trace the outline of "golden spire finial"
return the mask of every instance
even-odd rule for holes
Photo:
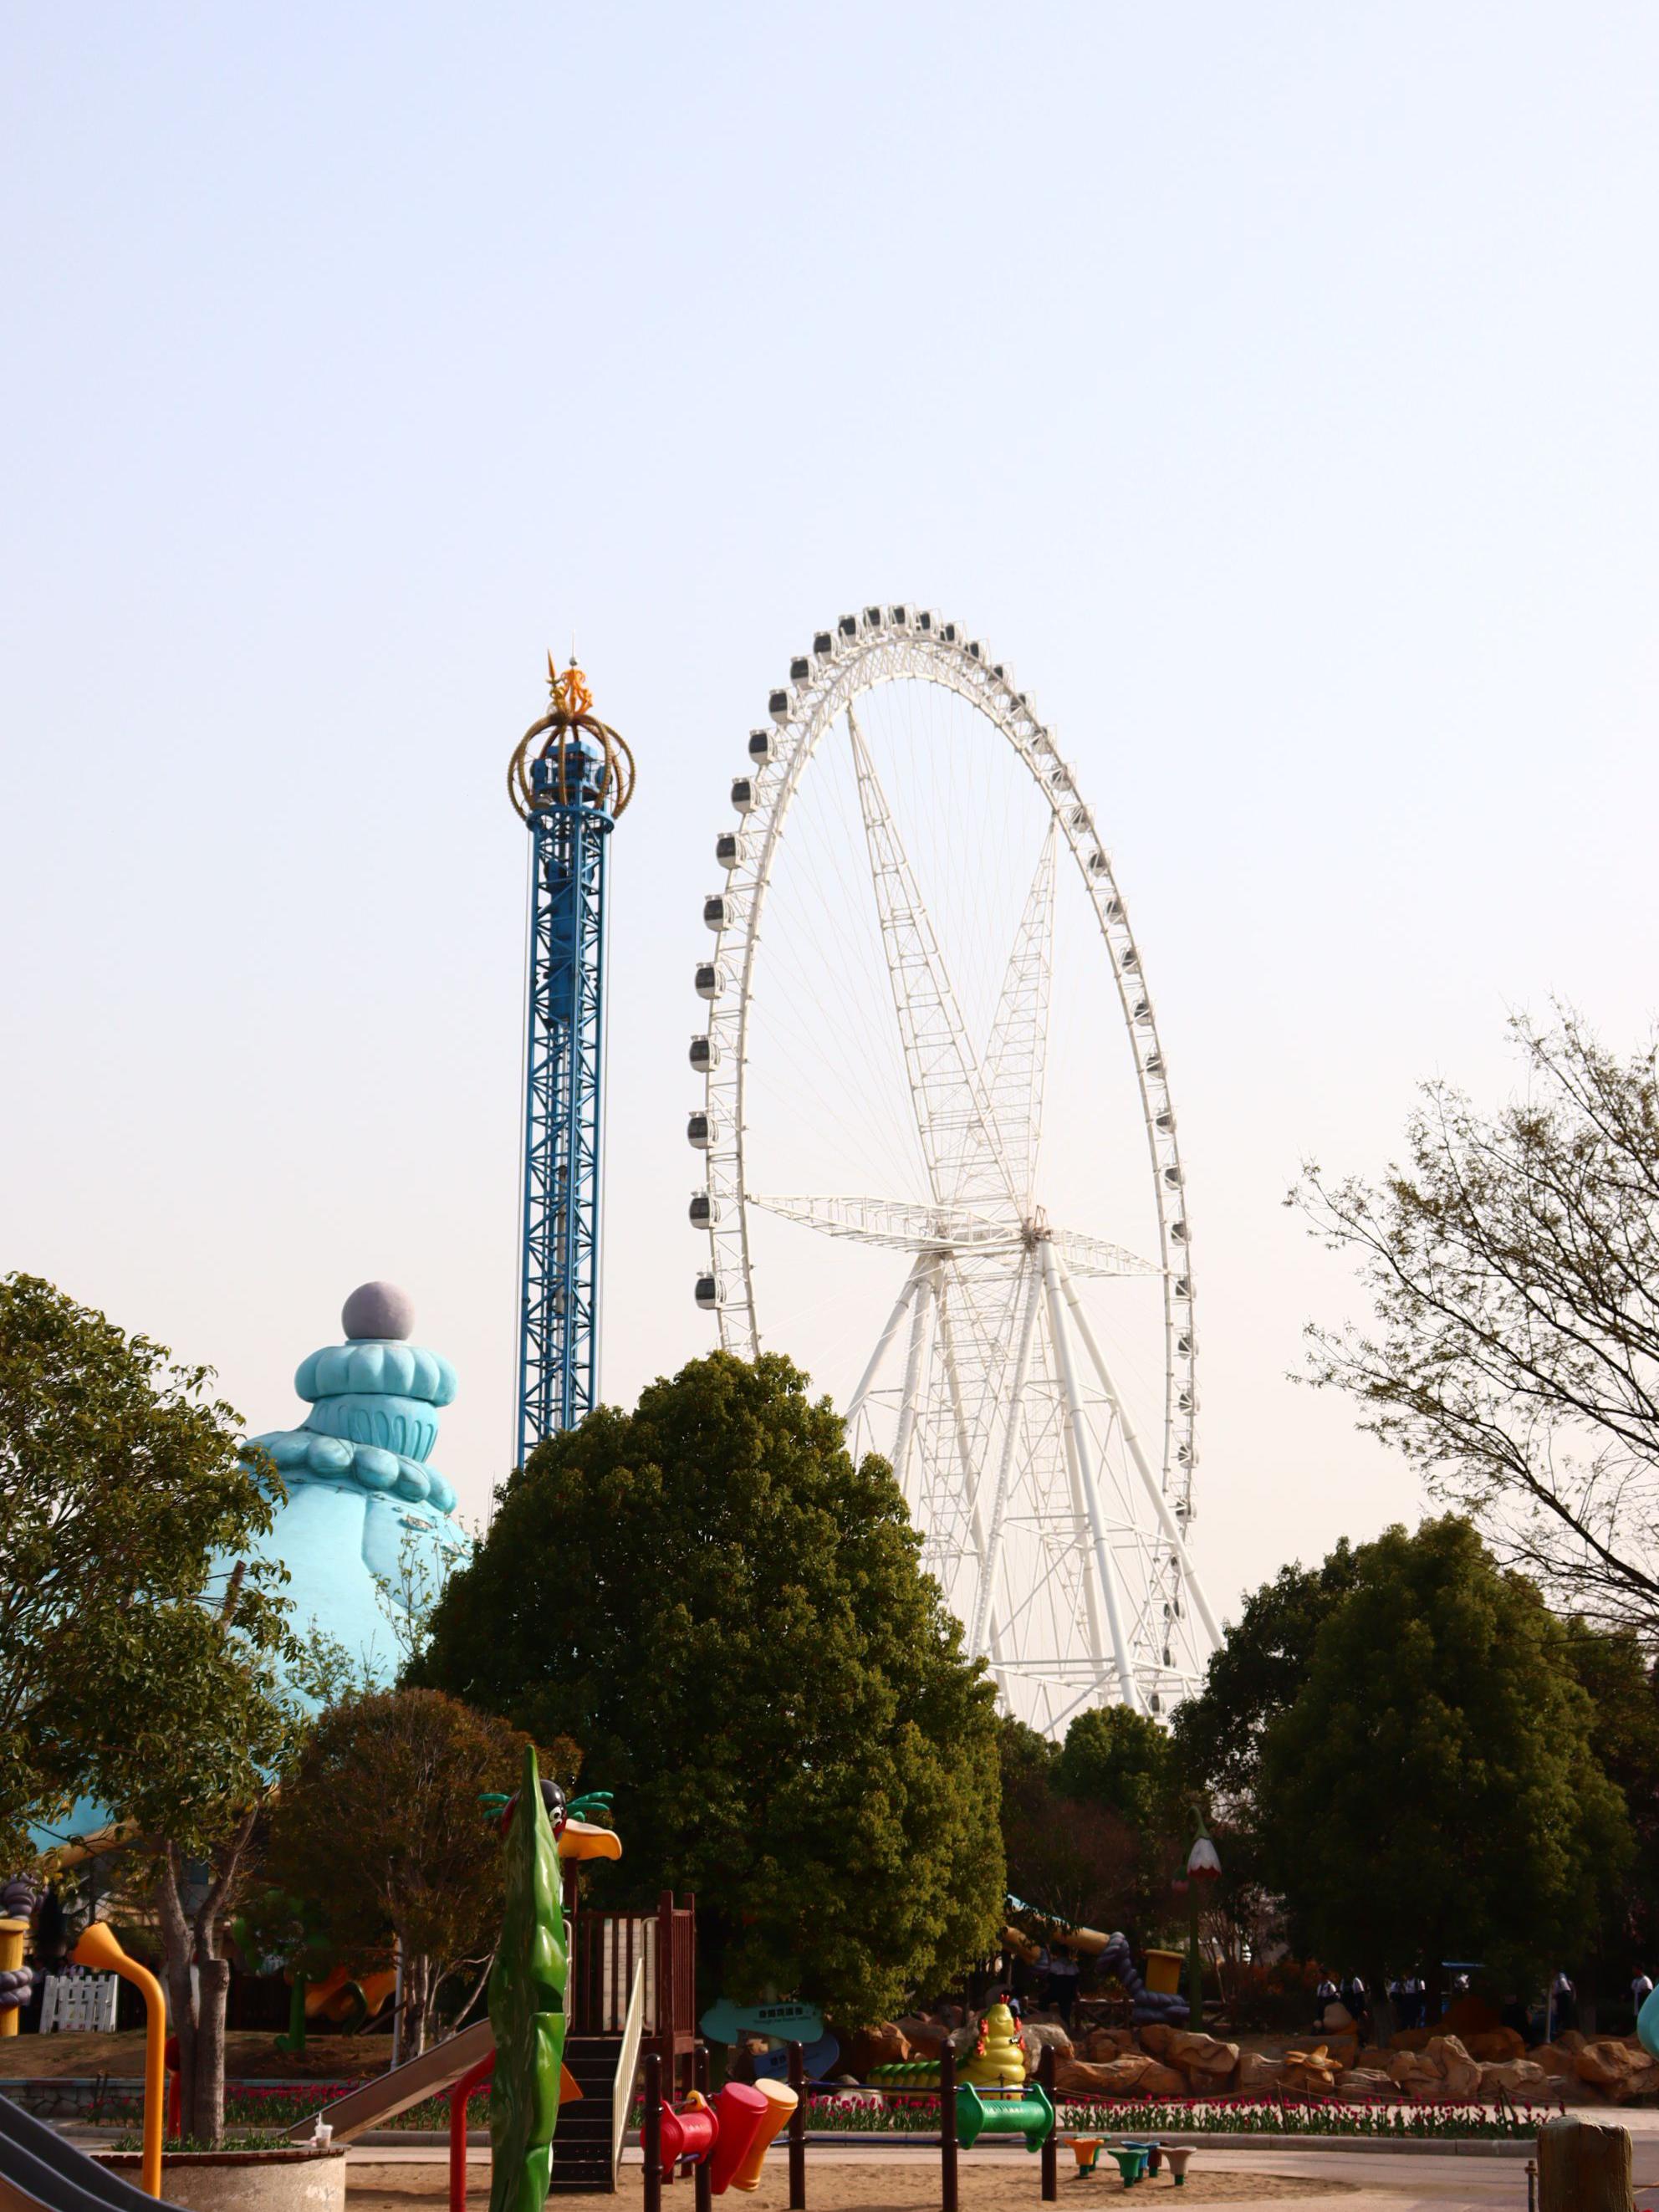
[[[592,691],[585,674],[579,665],[573,650],[568,668],[562,672],[556,670],[550,648],[548,654],[549,684],[555,708],[574,719],[592,713],[593,702]]]

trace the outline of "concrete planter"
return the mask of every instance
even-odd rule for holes
[[[189,2212],[345,2212],[345,2148],[298,2146],[288,2149],[167,2154],[163,2162],[162,2192],[164,2200]],[[100,2152],[97,2160],[137,2185],[143,2160],[137,2152]]]

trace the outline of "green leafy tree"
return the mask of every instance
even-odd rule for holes
[[[1319,1566],[1310,1570],[1293,1563],[1245,1599],[1239,1620],[1227,1626],[1223,1641],[1212,1654],[1200,1692],[1178,1707],[1172,1726],[1171,1762],[1184,1796],[1201,1797],[1229,1828],[1249,1828],[1254,1821],[1262,1740],[1268,1724],[1292,1705],[1305,1680],[1319,1630],[1355,1582],[1355,1554],[1344,1539]]]
[[[111,1732],[113,1684],[150,1695],[191,1661],[203,1595],[224,1597],[227,1559],[241,1554],[273,1525],[270,1491],[238,1453],[240,1416],[210,1395],[210,1370],[173,1365],[164,1347],[125,1332],[38,1278],[19,1273],[0,1279],[0,1553],[6,1563],[0,1601],[0,1853],[15,1866],[31,1856],[30,1824],[53,1819],[92,1786],[95,1757]],[[280,1638],[282,1605],[271,1577],[246,1571],[240,1580],[235,1615],[240,1638],[265,1647]]]
[[[1194,1805],[1203,1807],[1222,1861],[1223,1874],[1206,1901],[1206,1927],[1223,1956],[1235,1964],[1273,1954],[1286,1938],[1283,1903],[1269,1870],[1257,1812],[1261,1743],[1269,1723],[1292,1705],[1305,1680],[1318,1631],[1354,1583],[1354,1553],[1344,1540],[1321,1565],[1310,1569],[1293,1563],[1245,1599],[1242,1612],[1210,1657],[1203,1686],[1174,1716],[1170,1747],[1170,1796],[1180,1806],[1179,1857],[1184,1862]]]
[[[151,1863],[153,1905],[161,1934],[172,2028],[179,2045],[184,2133],[211,2144],[223,2135],[226,2012],[231,1968],[224,1945],[230,1918],[257,1864],[257,1836],[273,1789],[303,1737],[304,1715],[289,1691],[286,1668],[294,1646],[254,1598],[242,1619],[244,1576],[234,1571],[226,1595],[213,1607],[187,1599],[158,1610],[135,1632],[133,1649],[112,1653],[104,1686],[110,1712],[121,1716],[89,1761],[92,1792],[134,1839],[131,1848]]]
[[[1573,1677],[1565,1635],[1530,1581],[1500,1568],[1466,1520],[1447,1516],[1410,1534],[1398,1528],[1354,1553],[1354,1585],[1318,1629],[1305,1679],[1291,1703],[1267,1723],[1261,1743],[1257,1808],[1270,1867],[1298,1925],[1320,1956],[1358,1966],[1375,1987],[1388,1970],[1419,1961],[1431,1985],[1445,1957],[1477,1957],[1513,1987],[1577,1947],[1594,1929],[1602,1899],[1631,1855],[1632,1841],[1623,1802],[1590,1749],[1591,1703]]]
[[[1623,1796],[1635,1847],[1622,1879],[1608,1898],[1592,1945],[1579,1958],[1574,1978],[1579,1990],[1581,2021],[1598,1996],[1610,1995],[1622,2007],[1634,1969],[1659,1956],[1659,1687],[1652,1659],[1632,1630],[1604,1631],[1570,1618],[1563,1622],[1567,1662],[1591,1705],[1590,1744],[1599,1764]]]
[[[267,1863],[271,1876],[285,1888],[321,1905],[334,1950],[356,1970],[383,1962],[396,1938],[403,1960],[404,2049],[411,2057],[423,2049],[436,2017],[441,1991],[450,1984],[464,2011],[486,1973],[500,1927],[503,1895],[501,1844],[479,1802],[483,1792],[515,1788],[526,1747],[526,1736],[501,1719],[432,1690],[404,1689],[354,1697],[320,1715],[282,1790],[274,1812]]]
[[[1107,1806],[1076,1802],[1056,1787],[1057,1747],[1010,1716],[999,1719],[1002,1829],[1009,1890],[1024,1904],[1072,1926],[1093,1926],[1108,1931],[1133,1923],[1138,1914],[1141,1841],[1124,1817]],[[1034,1932],[1048,1932],[1034,1923]]]
[[[668,1885],[696,1890],[706,1963],[725,1995],[754,1998],[769,1985],[808,1993],[854,2027],[893,2009],[910,1990],[934,1990],[995,1944],[1004,1887],[992,1691],[918,1563],[919,1542],[886,1462],[848,1455],[842,1422],[787,1359],[714,1355],[648,1387],[632,1414],[607,1408],[542,1444],[501,1490],[493,1523],[473,1562],[449,1583],[414,1676],[504,1716],[544,1741],[559,1734],[582,1744],[589,1776],[616,1790],[627,1855],[615,1873],[641,1900]]]
[[[1170,1738],[1158,1722],[1123,1705],[1091,1708],[1073,1717],[1053,1766],[1054,1785],[1065,1797],[1115,1814],[1137,1832],[1150,1838],[1160,1835],[1171,1821]]]
[[[1429,1084],[1406,1133],[1406,1159],[1377,1180],[1328,1181],[1310,1165],[1297,1194],[1319,1237],[1355,1260],[1375,1304],[1375,1323],[1340,1331],[1312,1330],[1314,1380],[1355,1397],[1365,1426],[1407,1453],[1437,1493],[1474,1516],[1508,1563],[1524,1567],[1558,1600],[1604,1626],[1632,1627],[1650,1644],[1659,1629],[1659,1043],[1651,1041],[1625,1060],[1607,1051],[1569,1013],[1552,1030],[1514,1022],[1527,1081],[1522,1096],[1490,1112],[1443,1083]]]
[[[0,1282],[0,1547],[7,1564],[0,1609],[0,1838],[17,1864],[31,1820],[63,1817],[73,1799],[91,1796],[149,1864],[181,2067],[185,2131],[216,2142],[222,2127],[225,2002],[230,1977],[220,1931],[247,1872],[260,1809],[300,1724],[283,1673],[294,1654],[277,1573],[249,1560],[273,1522],[274,1479],[240,1455],[240,1417],[210,1395],[210,1370],[174,1365],[165,1348],[122,1330],[38,1279],[16,1273]]]

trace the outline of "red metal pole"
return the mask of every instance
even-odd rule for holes
[[[449,2122],[448,2212],[465,2212],[468,2103],[472,2092],[492,2074],[495,2055],[493,2051],[459,2079],[448,2091]]]
[[[1040,2152],[1042,2199],[1044,2203],[1058,2202],[1058,2125],[1056,2104],[1056,2121],[1044,2138]],[[1056,2056],[1054,2045],[1045,2043],[1040,2056],[1037,2072],[1038,2083],[1053,2101],[1056,2101]]]
[[[790,2212],[804,2212],[806,2206],[805,2143],[806,2097],[802,2045],[792,2041],[787,2046],[789,2086],[795,2090],[797,2101],[787,2124],[789,2194]]]
[[[659,1893],[657,1919],[657,2033],[664,2062],[667,2092],[672,2097],[678,2087],[675,2038],[677,2021],[675,1980],[673,1893],[667,1889]]]
[[[959,2212],[955,2053],[947,2034],[939,2053],[941,2183],[941,2212]]]
[[[699,2160],[694,2169],[694,2212],[712,2212],[711,2166],[712,2145],[710,2154]],[[709,2077],[708,2055],[706,2045],[699,2041],[693,2057],[693,2077],[695,2088],[707,2098],[708,2091]]]
[[[643,2102],[641,2134],[644,2170],[643,2212],[661,2212],[661,2109],[662,2061],[659,2051],[648,2051],[643,2059]]]

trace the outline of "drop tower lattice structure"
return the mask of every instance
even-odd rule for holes
[[[579,1423],[596,1402],[598,1379],[606,865],[610,832],[631,798],[635,774],[631,751],[617,732],[595,717],[586,678],[575,664],[556,672],[549,655],[551,708],[521,738],[508,765],[508,794],[532,836],[525,1079],[524,1161],[517,1443],[520,1464],[542,1437]]]

